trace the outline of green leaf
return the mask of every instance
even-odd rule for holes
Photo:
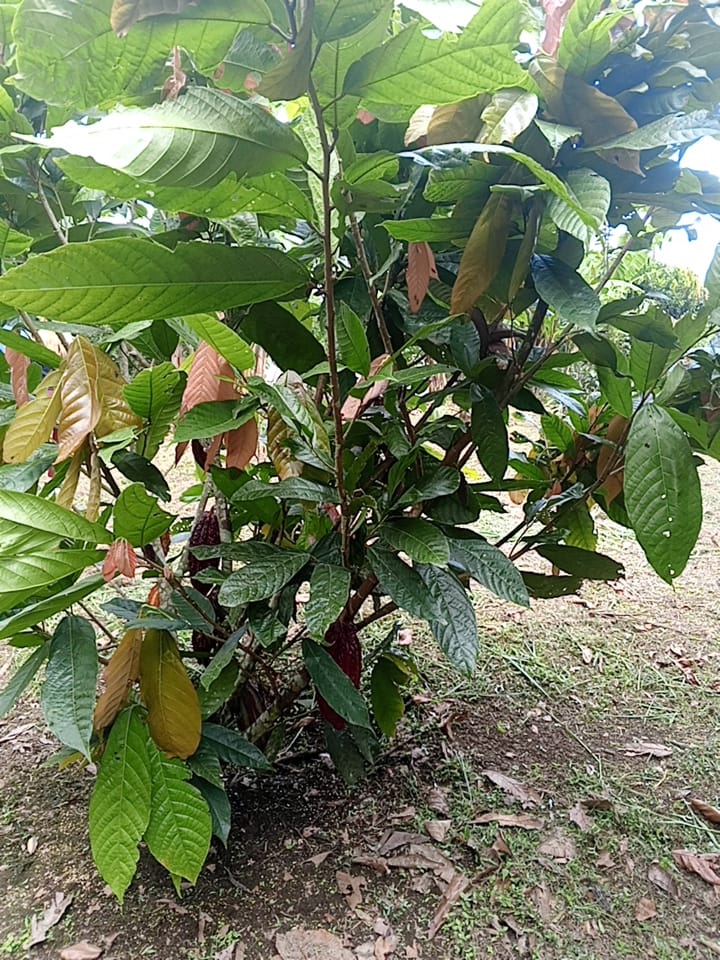
[[[336,488],[330,487],[323,484],[300,477],[293,477],[274,483],[266,483],[253,479],[242,485],[231,498],[232,503],[242,503],[270,497],[280,500],[294,500],[307,501],[313,503],[328,503],[335,504],[339,503],[339,496]]]
[[[509,445],[507,427],[494,393],[487,388],[480,385],[474,385],[471,389],[471,436],[477,447],[477,455],[484,469],[493,480],[501,480],[507,468],[509,453]]]
[[[207,803],[200,792],[188,782],[190,774],[184,763],[177,759],[169,759],[149,740],[148,745],[149,762],[152,785],[150,815],[144,838],[153,857],[173,875],[185,878],[194,885],[208,854],[212,832],[212,822]]]
[[[37,342],[12,331],[0,328],[0,344],[12,349],[33,361],[51,369],[57,369],[61,363],[60,356]]]
[[[398,721],[404,716],[405,708],[404,701],[399,688],[408,682],[408,674],[398,663],[398,658],[392,655],[383,654],[377,661],[373,669],[371,677],[371,698],[373,714],[380,729],[386,737],[391,738],[395,736]]]
[[[633,408],[631,383],[629,378],[615,375],[608,367],[598,367],[596,371],[603,396],[614,411],[628,419],[632,416]]]
[[[205,745],[217,755],[221,761],[242,767],[257,770],[267,770],[271,768],[265,756],[259,748],[235,731],[214,723],[204,722],[202,729],[202,738],[201,745]]]
[[[195,776],[204,780],[220,788],[223,788],[222,769],[219,757],[211,747],[206,743],[202,742],[194,754],[187,758],[186,763]]]
[[[98,657],[94,630],[86,619],[74,616],[64,617],[55,630],[50,646],[49,656],[41,697],[41,702],[44,718],[51,731],[65,746],[77,750],[90,760],[90,738],[92,734],[98,670]]]
[[[547,576],[522,570],[522,578],[531,597],[542,599],[550,599],[574,594],[578,591],[582,583],[582,578],[574,576]]]
[[[610,325],[627,333],[636,340],[657,345],[669,350],[677,347],[678,343],[670,318],[662,310],[652,310],[646,314],[636,315],[619,314],[608,317],[606,322]]]
[[[314,7],[313,30],[316,36],[321,42],[326,43],[348,37],[362,30],[373,20],[386,10],[387,6],[385,0],[317,0]]]
[[[77,603],[104,585],[104,578],[98,574],[87,578],[32,605],[0,621],[0,639],[7,639],[28,628],[36,625]]]
[[[385,522],[378,531],[382,539],[392,547],[407,554],[415,563],[422,563],[444,565],[449,561],[449,548],[446,538],[437,528],[427,521],[417,518],[403,518]]]
[[[228,577],[221,586],[219,593],[219,602],[226,606],[240,606],[252,601],[266,599],[273,596],[287,584],[294,576],[300,572],[310,559],[310,554],[276,548],[269,556],[251,562]]]
[[[207,690],[220,675],[224,668],[232,662],[236,650],[240,639],[242,631],[235,631],[223,644],[206,667],[200,679],[200,687]]]
[[[153,458],[159,449],[171,424],[179,410],[186,382],[186,374],[176,369],[170,362],[165,362],[137,374],[130,384],[124,388],[125,399],[132,410],[147,422],[137,451],[149,460]]]
[[[667,412],[655,405],[646,405],[640,409],[633,420],[626,445],[624,483],[625,505],[634,531],[651,565],[663,580],[669,583],[681,574],[695,545],[702,521],[702,499],[697,469],[690,446],[684,433]]]
[[[27,600],[34,600],[42,588],[79,572],[103,559],[103,553],[95,550],[58,549],[56,542],[48,545],[47,540],[41,540],[42,546],[36,547],[32,546],[33,540],[28,540],[29,552],[12,557],[0,557],[0,612],[4,613],[23,603]],[[2,526],[0,526],[0,536],[2,536]]]
[[[142,547],[152,542],[168,530],[174,519],[174,516],[162,510],[155,499],[146,493],[144,486],[139,483],[133,483],[122,492],[116,501],[113,513],[115,539],[123,538],[135,547]]]
[[[394,239],[402,240],[408,242],[434,242],[457,241],[465,239],[469,237],[475,225],[475,221],[457,217],[433,217],[402,220],[391,220],[385,221],[381,224]]]
[[[289,311],[277,303],[269,301],[253,305],[241,322],[238,328],[249,341],[256,343],[265,349],[274,362],[283,370],[293,370],[302,373],[327,360],[322,346],[309,330]]]
[[[366,705],[362,697],[351,681],[329,654],[324,647],[307,638],[302,643],[303,660],[319,694],[323,697],[332,710],[349,723],[360,727],[369,728],[370,724]]]
[[[166,503],[171,500],[170,490],[165,478],[158,468],[149,460],[129,450],[121,449],[113,453],[111,460],[114,466],[130,481],[140,483],[149,491],[155,494]]]
[[[429,470],[409,487],[397,502],[396,507],[413,505],[421,501],[427,501],[450,495],[456,492],[460,484],[461,474],[455,467],[441,466]]]
[[[57,459],[57,445],[52,443],[42,445],[33,452],[25,463],[19,464],[8,464],[0,467],[0,489],[22,492],[31,490]]]
[[[654,388],[663,373],[670,358],[670,350],[649,342],[635,339],[632,343],[630,351],[629,365],[630,375],[638,392],[643,393]]]
[[[89,522],[82,517],[53,503],[29,494],[0,490],[0,555],[2,555],[5,539],[2,520],[14,525],[21,525],[55,535],[59,538],[84,541],[90,543],[110,543],[112,538],[108,531],[99,524]]]
[[[698,110],[686,114],[680,113],[654,121],[628,133],[594,146],[592,150],[618,148],[633,150],[646,150],[664,146],[685,143],[691,143],[704,137],[718,137],[720,133],[720,119],[710,110]]]
[[[531,262],[531,269],[534,285],[540,297],[551,306],[561,319],[591,332],[594,330],[600,306],[599,297],[579,274],[564,262],[553,257],[542,255],[533,255]]]
[[[341,360],[350,370],[367,377],[370,372],[370,350],[363,322],[353,310],[344,302],[340,302],[336,319],[336,330],[337,342]]]
[[[377,576],[382,592],[389,596],[399,607],[415,617],[429,621],[433,620],[442,621],[444,614],[443,610],[431,599],[424,582],[416,570],[409,566],[397,556],[377,546],[373,546],[367,551],[373,573]]]
[[[232,248],[222,245],[198,243],[182,243],[173,251],[148,239],[120,238],[97,242],[74,243],[35,257],[0,277],[0,299],[35,314],[69,323],[97,324],[127,322],[223,309],[290,295],[306,282],[305,269],[278,250],[250,247]]]
[[[0,692],[0,721],[4,718],[30,684],[49,654],[50,642],[45,642],[40,646],[29,656],[25,659],[15,672],[6,686]]]
[[[559,63],[568,71],[578,76],[583,76],[603,60],[611,51],[616,42],[614,29],[627,12],[623,10],[602,10],[603,4],[597,0],[577,0],[570,8],[562,32],[561,40],[557,55]]]
[[[239,177],[266,174],[302,163],[306,158],[304,147],[288,124],[283,124],[257,104],[230,96],[208,87],[190,86],[181,98],[147,108],[133,107],[113,112],[92,124],[81,124],[73,121],[54,129],[50,137],[41,141],[25,138],[42,146],[64,150],[73,155],[90,157],[99,163],[158,186],[210,188],[232,173]]]
[[[558,228],[576,237],[587,247],[591,244],[606,220],[611,200],[611,185],[606,179],[588,168],[575,169],[567,173],[567,185],[576,202],[573,207],[556,195],[551,196],[546,211]],[[592,225],[588,225],[587,218],[579,215],[578,208],[582,209],[593,221]]]
[[[305,609],[306,624],[310,637],[322,641],[329,626],[338,619],[347,602],[350,588],[351,571],[339,566],[328,564],[318,564],[313,571],[310,582],[310,597]]]
[[[449,542],[450,546],[451,562],[459,566],[480,584],[501,598],[525,607],[529,606],[528,594],[521,576],[514,564],[500,550],[483,539],[469,533],[461,538],[450,537]]]
[[[236,400],[220,401],[215,400],[197,404],[191,408],[179,422],[172,440],[176,443],[186,442],[195,439],[209,438],[237,428],[252,419],[257,405],[256,401],[251,398],[240,402]]]
[[[519,89],[510,89],[496,90],[489,105],[483,110],[481,115],[484,125],[478,137],[478,141],[499,144],[506,142],[511,143],[530,125],[538,110],[538,99],[536,94]]]
[[[200,704],[201,717],[205,719],[211,717],[227,702],[234,692],[238,683],[239,673],[239,664],[233,661],[227,664],[208,687],[202,686],[198,688],[198,697]]]
[[[564,572],[584,579],[599,580],[616,580],[624,576],[624,568],[622,564],[607,556],[593,551],[559,544],[544,544],[536,547],[536,552]]]
[[[434,566],[421,565],[417,568],[428,589],[432,601],[443,613],[442,621],[430,620],[430,628],[437,642],[452,664],[461,672],[467,675],[472,674],[476,663],[478,651],[478,630],[474,610],[466,591],[454,575]]]
[[[126,891],[135,873],[139,855],[137,847],[148,825],[151,805],[151,775],[148,754],[148,732],[141,719],[138,707],[130,707],[120,713],[112,727],[104,753],[99,763],[98,774],[89,807],[89,832],[93,858],[103,879],[122,903]]]
[[[350,67],[344,86],[344,92],[357,95],[372,103],[375,108],[386,105],[413,108],[425,103],[450,103],[482,93],[493,93],[500,87],[528,87],[528,76],[515,61],[513,54],[523,28],[524,12],[520,4],[509,0],[487,0],[459,37],[447,34],[437,39],[428,39],[423,22],[416,21]]]
[[[194,779],[194,784],[203,796],[208,806],[212,820],[212,831],[226,847],[231,825],[232,813],[225,787],[198,777]]]
[[[241,372],[253,367],[255,361],[255,357],[251,347],[222,321],[212,315],[183,316],[184,323],[188,326],[203,340],[212,346],[214,350],[228,361],[234,367]]]

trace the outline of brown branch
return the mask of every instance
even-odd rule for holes
[[[303,666],[292,678],[285,688],[272,703],[244,733],[245,737],[252,742],[256,742],[269,732],[277,721],[298,698],[310,684],[310,675]]]

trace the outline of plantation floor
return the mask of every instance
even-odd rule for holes
[[[720,807],[720,471],[705,467],[706,527],[691,564],[673,591],[646,570],[639,550],[620,530],[603,530],[603,547],[626,562],[627,579],[618,585],[587,585],[579,597],[536,604],[531,614],[483,596],[476,597],[483,649],[476,677],[460,681],[434,651],[420,627],[412,638],[423,674],[400,735],[369,780],[348,794],[317,747],[313,728],[303,728],[277,773],[261,782],[237,778],[230,788],[236,816],[228,851],[216,847],[196,888],[176,899],[169,879],[145,857],[122,910],[103,887],[90,861],[85,821],[91,774],[42,766],[54,749],[32,701],[22,702],[0,728],[0,957],[24,957],[31,917],[41,917],[58,893],[74,899],[31,956],[57,959],[61,949],[84,939],[117,960],[151,957],[176,960],[293,960],[535,958],[554,960],[637,957],[679,960],[720,956],[720,887],[676,865],[672,851],[717,855],[720,874],[720,827],[693,810],[691,799]],[[431,941],[427,930],[441,907],[448,906],[445,922]],[[712,878],[714,860],[686,860]],[[302,930],[319,930],[313,953]],[[492,518],[498,532],[512,518]]]

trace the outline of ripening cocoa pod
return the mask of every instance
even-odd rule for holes
[[[204,545],[218,545],[221,541],[219,524],[214,508],[203,513],[192,529],[189,542],[189,547]],[[213,585],[209,583],[204,583],[197,579],[197,574],[203,570],[212,568],[219,569],[219,558],[198,559],[190,549],[188,568],[192,586],[204,595],[208,595]]]
[[[352,622],[339,620],[330,625],[325,635],[326,648],[328,653],[351,681],[355,687],[359,689],[362,669],[362,659],[361,648],[356,627]],[[322,697],[318,695],[318,706],[321,716],[337,730],[341,731],[345,729],[346,723],[328,704]]]

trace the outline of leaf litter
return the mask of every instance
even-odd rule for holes
[[[498,787],[510,797],[520,802],[523,807],[540,805],[542,801],[540,794],[533,787],[527,787],[518,780],[498,771],[490,770],[484,770],[481,774]]]
[[[73,894],[66,895],[60,891],[56,892],[52,901],[41,916],[36,915],[31,918],[30,929],[29,947],[41,944],[47,940],[50,930],[63,918],[73,901]]]

